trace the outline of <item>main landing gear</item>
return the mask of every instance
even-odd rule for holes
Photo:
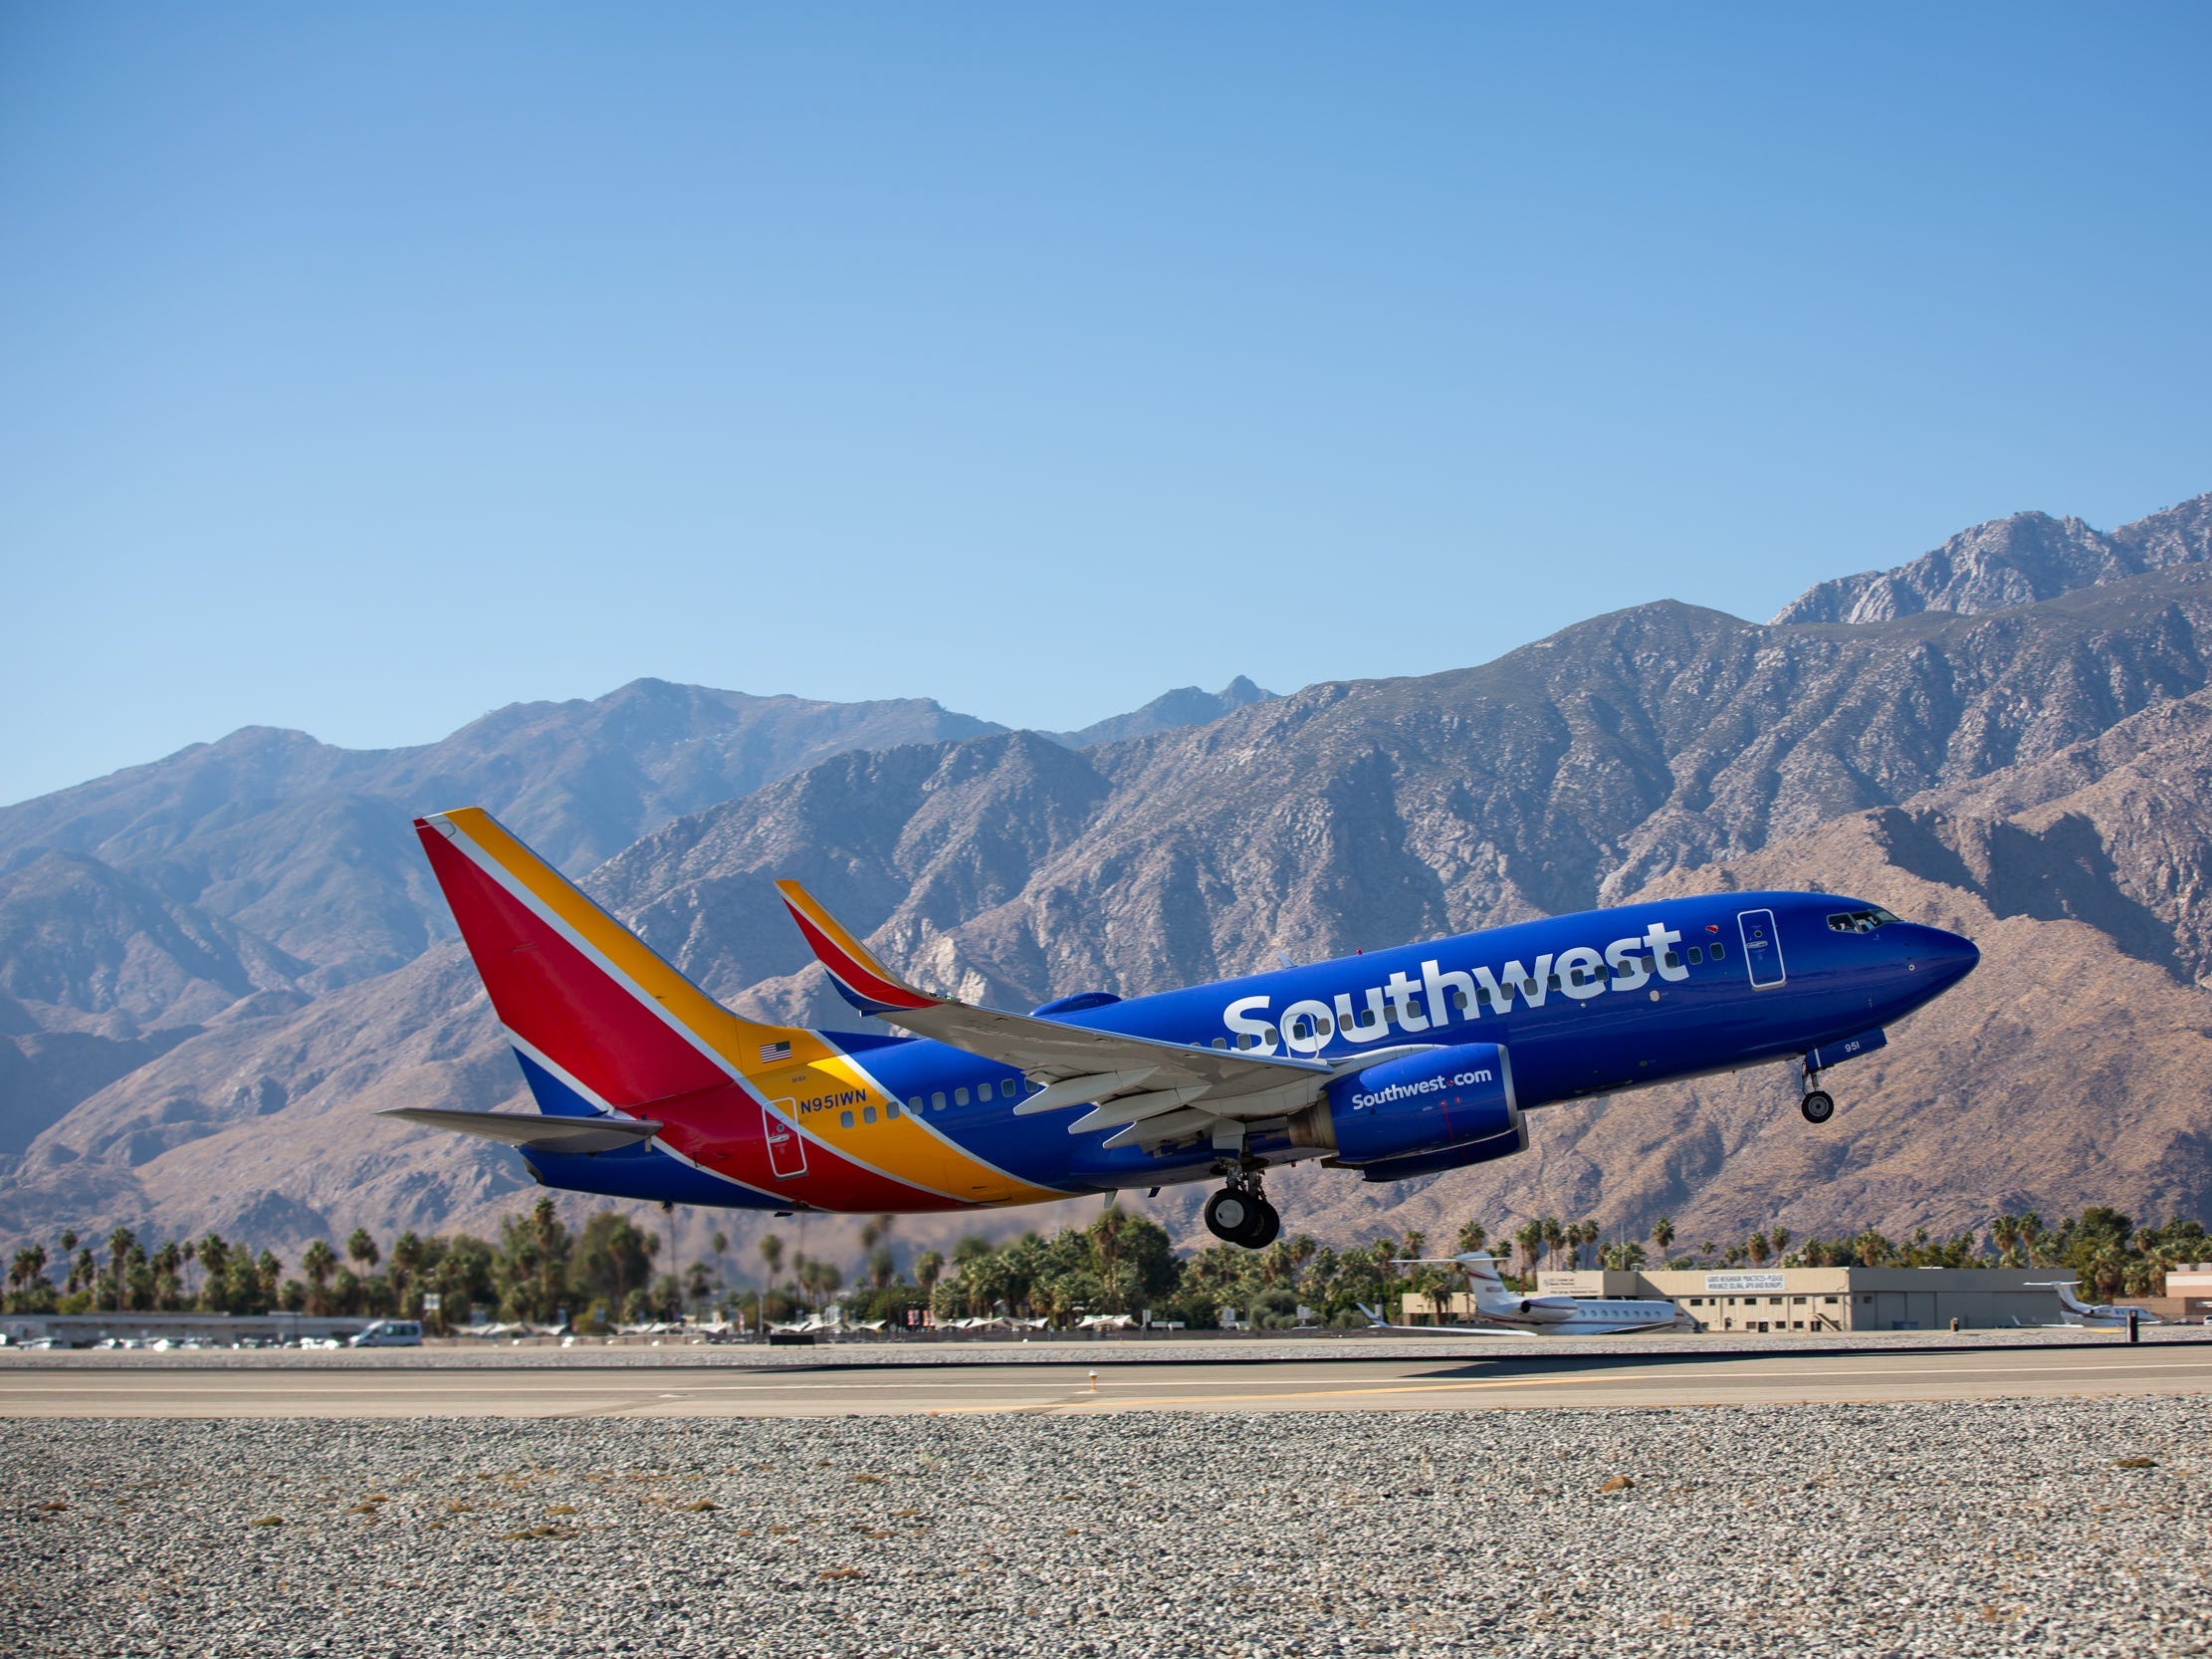
[[[1836,1108],[1833,1097],[1818,1086],[1819,1073],[1808,1066],[1805,1072],[1806,1091],[1801,1100],[1801,1112],[1808,1122],[1815,1125],[1825,1124],[1833,1115]]]
[[[1262,1249],[1278,1237],[1282,1228],[1278,1212],[1264,1198],[1257,1173],[1238,1172],[1228,1175],[1226,1186],[1208,1201],[1204,1214],[1207,1228],[1222,1241],[1252,1250]]]

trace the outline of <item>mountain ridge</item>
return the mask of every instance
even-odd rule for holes
[[[940,988],[1019,1006],[1082,989],[1135,993],[1310,957],[1656,893],[1752,880],[1858,882],[1861,895],[1983,938],[1986,966],[1840,1089],[1852,1137],[1807,1140],[1772,1076],[1748,1074],[1539,1115],[1535,1153],[1383,1191],[1301,1170],[1277,1178],[1291,1224],[1335,1238],[1460,1212],[1494,1220],[1598,1205],[1624,1226],[1663,1204],[1692,1226],[1728,1226],[1784,1199],[1790,1225],[1948,1226],[1991,1197],[2202,1205],[2212,1150],[2193,1140],[2211,954],[2212,565],[2180,556],[2139,572],[2085,561],[2061,569],[2066,591],[2015,605],[1928,605],[1880,620],[1759,623],[1667,600],[1593,617],[1486,663],[1436,675],[1319,683],[1194,724],[1097,740],[995,729],[838,746],[733,797],[662,818],[581,873],[586,888],[716,996],[761,1016],[853,1026],[785,919],[771,877],[795,874],[889,959]],[[525,1191],[512,1155],[371,1118],[373,1104],[521,1106],[520,1082],[463,955],[439,929],[412,845],[366,889],[330,863],[386,804],[339,768],[321,796],[227,798],[223,779],[269,789],[336,763],[270,732],[191,772],[202,793],[79,816],[108,838],[63,856],[1,830],[0,1132],[0,1239],[112,1224],[243,1228],[281,1243],[356,1225],[485,1228]],[[698,705],[656,692],[596,730],[638,733],[649,762],[620,775],[620,812],[708,786],[662,755]],[[532,804],[587,850],[628,821],[540,794]],[[2107,1086],[2141,1109],[2108,1147],[2066,1095]],[[397,966],[294,949],[382,926]],[[1050,1223],[1050,1211],[901,1225],[911,1237]],[[1996,1156],[2007,1088],[2051,1118]],[[567,728],[513,715],[500,737],[557,748]],[[1197,1192],[1167,1193],[1153,1209],[1195,1240]],[[289,857],[223,840],[249,822],[280,837]],[[528,793],[487,749],[476,774]],[[931,732],[911,711],[880,730]],[[2028,1074],[2040,1032],[2051,1076]]]
[[[1833,580],[1811,588],[1772,618],[1774,624],[1881,621],[1930,610],[1970,613],[2027,604],[2177,565],[2212,560],[2212,493],[2195,497],[2106,533],[2096,531],[2076,517],[2055,518],[2034,510],[1983,523],[1950,537],[1938,548],[1902,566]]]

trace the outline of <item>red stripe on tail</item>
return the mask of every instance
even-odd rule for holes
[[[729,1072],[666,1023],[631,987],[615,978],[511,892],[450,839],[426,825],[417,831],[499,1017],[506,1027],[553,1061],[609,1105],[625,1108],[729,1082]]]

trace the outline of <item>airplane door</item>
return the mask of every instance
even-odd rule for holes
[[[771,1171],[776,1179],[787,1180],[805,1176],[806,1169],[803,1139],[783,1113],[795,1109],[795,1101],[783,1098],[763,1107],[763,1121]]]
[[[1751,983],[1756,988],[1769,988],[1783,984],[1786,974],[1772,912],[1764,908],[1739,913],[1739,929]]]

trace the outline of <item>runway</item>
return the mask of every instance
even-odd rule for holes
[[[702,1418],[1023,1413],[1070,1417],[1136,1411],[1282,1412],[1678,1406],[2212,1394],[2212,1344],[2113,1344],[1978,1347],[1815,1353],[1553,1356],[1518,1353],[1493,1359],[1287,1359],[1274,1363],[836,1365],[763,1369],[691,1365],[595,1370],[537,1367],[216,1370],[164,1366],[151,1355],[140,1364],[80,1369],[51,1363],[0,1371],[0,1417],[193,1419],[316,1418]]]

